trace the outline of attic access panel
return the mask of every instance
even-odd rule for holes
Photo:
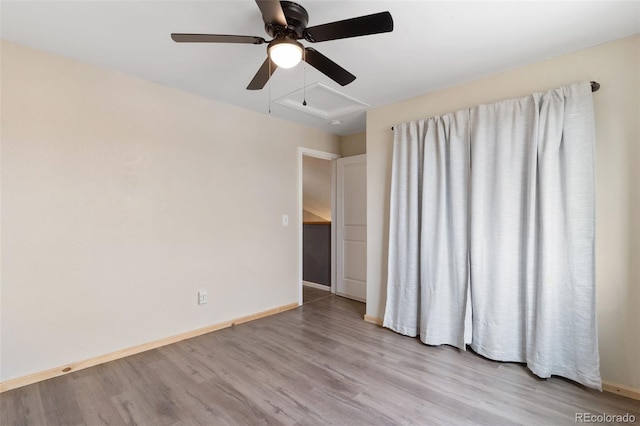
[[[331,120],[349,114],[367,109],[370,105],[343,93],[317,82],[310,85],[306,86],[306,96],[305,95],[305,88],[302,88],[276,99],[274,102],[278,104],[325,120]],[[307,105],[302,105],[305,98]]]

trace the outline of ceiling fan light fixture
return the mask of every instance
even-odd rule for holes
[[[285,68],[291,68],[298,64],[301,61],[303,53],[303,46],[297,41],[289,39],[283,39],[281,40],[276,40],[270,43],[268,47],[268,54],[271,59],[278,67]]]

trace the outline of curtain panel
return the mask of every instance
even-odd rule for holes
[[[449,344],[464,350],[467,343],[476,352],[491,359],[526,363],[533,373],[541,377],[563,376],[590,387],[601,389],[595,309],[595,137],[591,88],[589,83],[580,83],[557,89],[396,126],[394,131],[389,242],[389,268],[384,326],[432,345]]]

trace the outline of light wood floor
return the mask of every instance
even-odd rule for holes
[[[575,412],[618,414],[633,413],[640,422],[640,402],[615,395],[588,390],[563,379],[538,380],[521,365],[489,361],[469,352],[464,353],[449,347],[429,347],[412,338],[404,337],[363,321],[364,305],[332,295],[281,314],[232,327],[158,349],[4,393],[0,395],[0,425],[100,425],[104,424],[177,425],[337,424],[342,425],[446,424],[518,424],[537,425],[574,424]]]

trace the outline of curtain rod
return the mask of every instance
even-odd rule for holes
[[[598,82],[594,81],[590,81],[591,89],[592,92],[596,92],[600,89],[600,85]],[[394,129],[394,127],[391,127],[392,132]]]

